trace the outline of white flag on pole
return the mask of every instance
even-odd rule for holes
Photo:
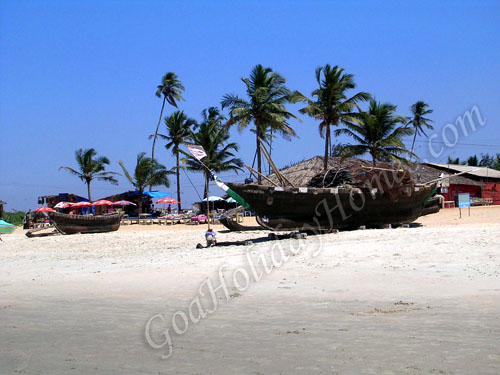
[[[187,145],[187,147],[190,152],[197,160],[201,161],[201,159],[207,156],[207,155],[203,147],[198,145]]]

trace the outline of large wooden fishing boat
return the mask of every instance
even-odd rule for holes
[[[319,188],[301,187],[297,188],[268,186],[253,184],[247,184],[227,183],[227,185],[244,199],[256,213],[258,223],[269,230],[322,230],[357,228],[361,226],[379,226],[387,224],[403,224],[412,222],[422,214],[425,204],[435,191],[435,184],[423,185],[411,185],[400,187],[395,195],[377,189],[360,188],[349,186],[341,186],[333,188]]]
[[[73,215],[56,212],[47,212],[56,229],[63,234],[88,233],[95,233],[116,231],[120,226],[121,219],[123,214],[121,213],[117,213],[93,216],[89,215]]]

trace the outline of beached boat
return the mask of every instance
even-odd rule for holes
[[[333,188],[319,188],[301,187],[297,188],[268,186],[253,184],[226,183],[229,187],[244,199],[257,214],[257,222],[264,227],[271,230],[323,230],[355,228],[362,226],[380,226],[388,224],[396,225],[409,223],[421,216],[426,202],[432,195],[435,189],[435,184],[407,186],[398,189],[397,195],[390,195],[376,189],[361,188],[349,186],[341,186]]]
[[[87,233],[92,233],[109,232],[118,230],[123,213],[117,213],[93,216],[89,215],[73,215],[56,212],[47,212],[56,229],[64,234]]]

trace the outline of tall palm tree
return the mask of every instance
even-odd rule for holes
[[[202,146],[205,150],[207,156],[202,159],[202,163],[185,151],[181,151],[186,157],[182,161],[186,169],[196,171],[203,171],[205,180],[204,198],[208,199],[210,174],[206,167],[212,171],[216,172],[235,171],[241,171],[243,166],[243,161],[235,156],[234,152],[238,152],[239,148],[237,144],[229,141],[229,135],[226,129],[221,122],[219,114],[215,111],[208,111],[207,115],[196,132],[191,135],[191,143]]]
[[[337,66],[331,67],[328,63],[323,67],[316,68],[315,74],[318,88],[311,93],[315,100],[307,100],[307,106],[301,109],[300,112],[316,119],[320,121],[319,128],[320,136],[325,139],[324,158],[324,170],[327,171],[329,152],[331,145],[331,126],[337,126],[342,123],[351,122],[353,111],[358,108],[358,102],[369,100],[372,97],[367,92],[359,92],[349,97],[347,91],[357,88],[352,74],[344,74],[344,69]]]
[[[177,103],[176,101],[185,99],[182,96],[182,92],[184,91],[184,87],[178,78],[176,74],[172,72],[167,72],[162,78],[161,84],[157,86],[156,95],[160,99],[163,95],[163,100],[160,114],[159,118],[154,135],[153,139],[152,152],[152,158],[154,161],[155,155],[155,146],[159,131],[160,125],[163,115],[165,104],[167,102],[171,105],[177,108]]]
[[[92,201],[91,196],[91,189],[90,187],[92,180],[97,179],[95,180],[107,181],[115,185],[119,183],[113,175],[120,175],[119,173],[113,172],[105,172],[105,166],[111,164],[108,158],[103,156],[95,158],[97,154],[94,148],[89,149],[79,149],[75,151],[75,158],[78,165],[79,171],[76,170],[70,167],[61,166],[58,170],[62,169],[80,178],[87,185],[89,201]]]
[[[409,120],[407,124],[413,126],[415,132],[412,144],[411,151],[413,153],[415,143],[417,135],[425,135],[424,126],[431,131],[435,128],[429,123],[434,122],[424,116],[431,114],[434,110],[429,109],[429,105],[422,101],[418,101],[410,107],[413,115]]]
[[[170,187],[168,176],[171,172],[165,169],[165,166],[160,164],[155,160],[145,156],[145,153],[139,153],[137,157],[137,162],[132,176],[126,168],[120,159],[119,163],[126,177],[137,191],[139,195],[138,204],[138,210],[139,214],[142,213],[142,199],[144,191],[147,186],[161,186]]]
[[[353,138],[358,143],[354,145],[346,145],[343,149],[342,154],[343,158],[362,155],[366,153],[371,154],[373,165],[375,165],[377,160],[393,160],[403,162],[407,162],[402,154],[414,155],[405,146],[401,138],[413,134],[413,129],[405,125],[408,118],[401,116],[395,115],[396,106],[386,103],[381,104],[372,99],[367,112],[360,111],[356,113],[350,114],[354,121],[344,121],[346,127],[336,130],[336,136],[342,135],[347,135]],[[405,126],[397,126],[402,123]]]
[[[256,147],[258,171],[262,174],[261,140],[267,137],[268,132],[280,133],[285,139],[290,139],[296,135],[295,131],[289,125],[288,120],[292,118],[297,119],[297,117],[288,111],[286,107],[287,103],[294,103],[304,97],[299,93],[290,91],[285,85],[286,81],[279,73],[275,72],[270,68],[265,68],[259,64],[254,67],[251,72],[249,77],[241,79],[246,87],[247,101],[234,94],[226,94],[221,101],[222,109],[229,108],[230,112],[230,117],[227,123],[228,127],[236,123],[241,131],[253,123],[256,136]],[[262,182],[259,174],[258,179],[258,183]]]
[[[188,118],[183,111],[177,111],[164,118],[167,131],[165,135],[158,133],[158,137],[167,141],[166,146],[165,144],[166,149],[170,149],[176,158],[176,170],[177,192],[177,200],[181,202],[180,172],[180,145],[184,144],[190,137],[192,127],[197,125],[197,123],[194,119]],[[181,213],[181,203],[178,204],[178,212]]]

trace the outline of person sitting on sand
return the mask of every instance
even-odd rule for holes
[[[207,246],[208,247],[212,247],[216,245],[216,233],[213,229],[209,228],[206,232],[205,235]]]

